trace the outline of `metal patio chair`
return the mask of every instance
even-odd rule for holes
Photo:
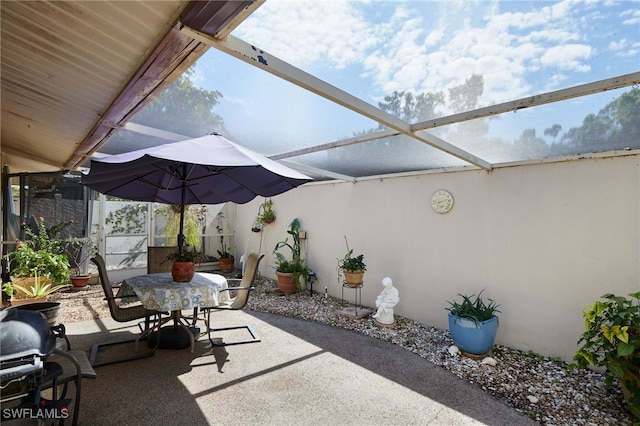
[[[98,253],[91,260],[98,268],[99,277],[112,318],[118,322],[127,322],[144,319],[144,326],[141,334],[135,339],[130,339],[122,341],[93,344],[90,357],[91,365],[96,366],[120,362],[152,356],[159,345],[160,339],[161,312],[147,309],[143,306],[139,304],[128,306],[121,305],[119,301],[128,296],[115,296],[108,276],[104,259]],[[98,352],[103,347],[122,344],[135,342],[135,354],[131,356],[121,357],[115,359],[102,361],[97,361]],[[158,329],[156,337],[156,342],[151,351],[138,353],[138,342],[143,338],[147,338],[156,327]]]
[[[244,273],[242,279],[228,279],[228,282],[240,282],[238,286],[232,286],[219,291],[221,295],[224,292],[228,292],[228,298],[215,307],[203,308],[203,313],[206,313],[207,334],[212,346],[226,346],[259,342],[261,340],[251,325],[246,325],[212,328],[210,315],[211,311],[240,310],[244,308],[248,302],[250,291],[256,289],[252,285],[256,275],[260,261],[264,256],[264,254],[252,253],[248,257]],[[211,332],[231,330],[236,330],[239,329],[246,329],[252,338],[239,340],[214,342],[211,336]],[[236,292],[235,297],[231,297],[232,292]]]

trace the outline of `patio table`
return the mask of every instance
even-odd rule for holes
[[[190,282],[174,282],[170,273],[157,273],[137,276],[125,279],[117,294],[124,302],[139,300],[145,308],[163,312],[170,311],[174,324],[174,329],[179,327],[186,331],[189,337],[191,350],[193,353],[195,341],[193,334],[181,311],[187,309],[194,309],[193,321],[195,325],[197,308],[216,307],[222,299],[227,296],[225,291],[220,296],[219,291],[227,287],[227,282],[225,276],[209,273],[196,273]],[[164,330],[161,335],[166,335]]]

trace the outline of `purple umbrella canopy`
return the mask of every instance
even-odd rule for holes
[[[190,204],[217,204],[227,202],[246,203],[258,196],[270,197],[280,194],[312,180],[307,176],[234,143],[216,134],[201,137],[91,160],[90,172],[82,177],[82,184],[102,193],[136,201],[155,202],[184,206]],[[179,237],[179,247],[183,243]],[[182,234],[182,216],[180,234]]]

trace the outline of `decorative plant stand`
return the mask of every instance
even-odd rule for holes
[[[362,295],[361,293],[364,282],[360,282],[358,285],[348,284],[345,282],[343,282],[342,289],[342,305],[348,305],[337,312],[343,315],[354,318],[362,318],[370,315],[372,311],[363,307],[362,302]],[[349,289],[353,289],[355,293],[355,301],[352,307],[348,301],[345,302],[344,291],[345,288]]]

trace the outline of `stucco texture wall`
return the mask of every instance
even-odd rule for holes
[[[401,294],[395,313],[432,326],[447,329],[447,300],[455,299],[458,293],[476,294],[484,289],[484,296],[497,300],[501,310],[497,344],[570,360],[575,352],[577,339],[583,330],[582,310],[606,293],[626,294],[640,290],[640,155],[519,166],[495,170],[436,173],[339,183],[313,183],[273,198],[277,219],[260,234],[252,233],[250,229],[262,198],[237,208],[237,244],[247,241],[249,249],[267,253],[261,273],[274,278],[272,250],[276,242],[284,239],[289,222],[297,216],[307,234],[306,247],[308,266],[316,272],[319,280],[314,289],[340,298],[341,290],[336,268],[338,260],[346,251],[344,234],[356,253],[364,253],[367,270],[362,296],[364,305],[372,306],[382,288],[381,279],[390,276]],[[430,203],[431,195],[438,189],[446,189],[454,195],[454,208],[447,214],[434,213]],[[353,295],[345,289],[345,295],[353,302]]]

